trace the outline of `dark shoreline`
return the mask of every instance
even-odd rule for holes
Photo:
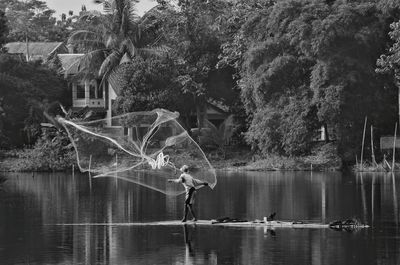
[[[252,156],[250,152],[246,153],[241,152],[237,154],[228,153],[227,158],[209,158],[210,161],[213,167],[218,170],[233,171],[340,171],[343,169],[343,165],[339,159],[335,157],[330,159],[328,158],[321,159],[321,157],[314,156],[294,157],[288,157],[275,155],[271,155],[264,157],[258,157]],[[24,158],[12,156],[3,156],[0,161],[0,167],[2,172],[55,172],[72,171],[73,164],[69,164],[62,168],[50,169],[34,169],[26,162],[27,158]],[[75,169],[79,169],[75,163]]]

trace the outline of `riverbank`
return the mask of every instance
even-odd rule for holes
[[[253,155],[249,152],[237,152],[229,153],[225,159],[221,160],[213,160],[212,163],[215,167],[222,170],[253,171],[337,171],[341,170],[343,166],[340,158],[337,154],[336,149],[331,145],[324,145],[314,150],[311,155],[305,156],[290,157],[270,154],[266,156]]]
[[[290,157],[275,155],[262,156],[254,153],[247,149],[236,149],[226,150],[224,155],[212,153],[207,154],[209,160],[214,167],[219,170],[234,171],[329,171],[338,171],[342,169],[341,159],[337,156],[335,151],[332,146],[326,145],[315,150],[311,155],[298,157]],[[0,165],[1,171],[11,172],[44,171],[66,171],[71,170],[73,163],[77,169],[74,151],[58,158],[53,156],[49,159],[44,156],[33,155],[29,149],[27,150],[17,150],[1,152],[0,161]]]
[[[75,152],[71,151],[65,152],[61,155],[57,153],[52,153],[47,150],[44,152],[39,152],[34,149],[24,149],[20,150],[7,150],[9,151],[0,150],[0,171],[7,172],[47,172],[66,171],[71,170],[73,164],[76,166],[76,161]]]

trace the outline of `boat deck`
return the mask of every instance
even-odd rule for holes
[[[309,223],[290,221],[258,221],[236,222],[217,222],[214,220],[204,220],[190,221],[184,222],[177,220],[172,220],[170,221],[141,222],[123,223],[71,223],[55,224],[53,225],[66,226],[178,226],[187,225],[210,226],[235,227],[255,227],[278,228],[300,228],[298,229],[307,228],[332,228],[329,224],[317,223]],[[354,225],[344,226],[341,228],[367,228],[370,226],[362,224]]]

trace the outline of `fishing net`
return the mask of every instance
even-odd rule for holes
[[[212,189],[217,183],[215,170],[210,163],[202,150],[177,120],[179,114],[160,109],[146,112],[134,112],[106,119],[85,122],[73,121],[58,117],[58,122],[62,124],[67,131],[70,139],[75,148],[79,167],[82,172],[90,172],[94,178],[103,177],[113,177],[135,183],[168,195],[178,195],[184,192],[183,186],[167,182],[167,179],[177,178],[182,173],[178,170],[184,164],[190,167],[189,173],[195,178],[208,183]]]

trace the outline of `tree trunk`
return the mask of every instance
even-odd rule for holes
[[[371,124],[371,157],[373,165],[376,166],[377,164],[375,157],[374,150],[373,132],[373,127]]]
[[[325,138],[325,142],[328,143],[329,143],[330,140],[329,137],[328,127],[326,123],[325,122],[323,126],[324,128]]]
[[[204,105],[204,101],[202,98],[198,97],[196,98],[195,99],[196,109],[197,123],[197,127],[200,129],[204,127],[205,112]]]
[[[397,77],[396,80],[396,85],[398,89],[398,121],[396,122],[400,122],[400,77]]]
[[[26,61],[28,62],[30,60],[29,45],[29,40],[27,34],[26,35]]]
[[[190,120],[190,114],[187,114],[187,112],[184,116],[184,120],[186,129],[190,137],[191,136],[192,138],[192,134]]]

